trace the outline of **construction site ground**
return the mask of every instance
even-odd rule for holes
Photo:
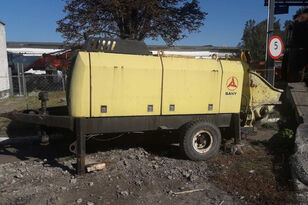
[[[273,123],[257,124],[256,129],[245,137],[236,155],[231,153],[233,142],[230,138],[229,130],[223,130],[224,142],[217,157],[207,161],[197,162],[188,160],[180,153],[176,138],[176,133],[163,132],[141,133],[133,133],[124,135],[112,141],[101,141],[101,138],[87,140],[87,160],[91,162],[102,162],[107,164],[105,169],[80,176],[75,175],[76,160],[73,154],[69,152],[68,147],[72,140],[72,136],[67,136],[63,139],[51,141],[48,146],[41,146],[38,142],[7,145],[0,146],[0,192],[1,204],[142,204],[281,204],[291,204],[300,203],[297,199],[300,193],[294,189],[289,164],[289,156],[293,153],[294,137],[291,129],[289,129],[287,120],[281,117],[281,121]],[[2,124],[2,133],[13,133],[13,137],[24,136],[35,134],[34,127],[22,125],[12,122]]]

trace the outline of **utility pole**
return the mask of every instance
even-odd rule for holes
[[[275,0],[268,0],[268,13],[267,24],[267,28],[266,47],[266,57],[265,55],[266,68],[265,77],[268,82],[272,85],[274,85],[274,73],[275,75],[274,68],[274,62],[272,58],[270,56],[268,51],[268,47],[269,41],[273,35],[274,27],[274,20],[275,4]]]

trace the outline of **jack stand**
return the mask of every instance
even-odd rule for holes
[[[49,144],[49,136],[47,134],[45,127],[41,126],[40,128],[41,130],[41,140],[40,145],[41,145],[45,146]]]
[[[231,153],[234,154],[243,154],[243,152],[241,148],[243,145],[241,143],[241,133],[240,118],[240,114],[233,114],[232,117],[232,119],[234,131],[235,136],[234,137],[234,144],[231,148]]]
[[[49,100],[48,96],[48,92],[40,92],[38,96],[38,97],[41,102],[41,111],[42,115],[46,115],[47,113],[47,101]],[[46,128],[44,126],[40,126],[41,136],[41,142],[40,144],[45,146],[49,144],[49,136],[47,135]]]
[[[85,168],[86,150],[86,140],[85,127],[85,123],[83,119],[81,118],[76,118],[75,121],[75,125],[74,127],[76,139],[77,165],[77,173],[78,175],[82,175],[85,174]]]
[[[49,100],[48,96],[48,92],[40,92],[38,96],[38,97],[41,102],[41,113],[44,115],[48,114],[47,113],[47,101]]]

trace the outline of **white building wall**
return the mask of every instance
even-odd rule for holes
[[[0,99],[4,98],[9,96],[9,92],[10,86],[9,82],[8,63],[7,56],[6,39],[5,26],[1,21],[0,23]]]

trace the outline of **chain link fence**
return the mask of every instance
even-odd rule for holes
[[[16,64],[12,72],[10,72],[9,76],[0,76],[0,78],[9,78],[10,84],[10,96],[29,96],[34,95],[38,92],[42,91],[46,91],[50,92],[55,91],[65,91],[66,79],[66,75],[61,72],[56,70],[40,71],[36,71],[32,70],[28,71],[24,71],[24,68],[22,64]]]

